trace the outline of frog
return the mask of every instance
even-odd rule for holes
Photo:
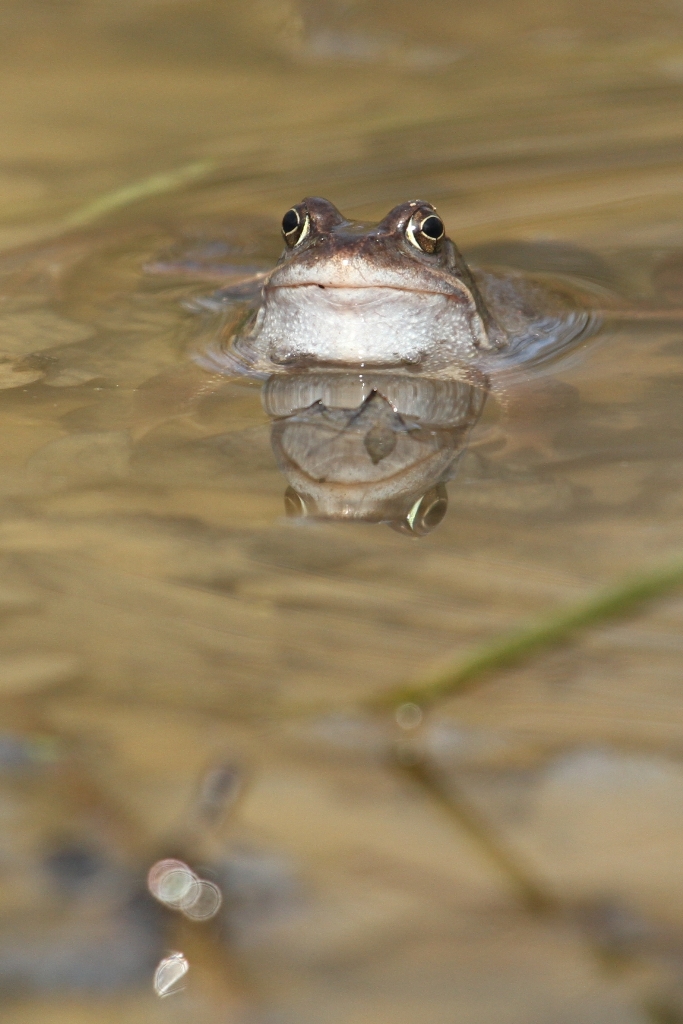
[[[446,232],[445,224],[432,203],[414,199],[395,206],[377,225],[367,225],[349,220],[327,199],[309,196],[285,212],[281,226],[285,249],[274,268],[251,281],[258,306],[237,326],[232,320],[227,330],[194,358],[208,369],[265,379],[272,373],[316,367],[361,367],[475,379],[523,360],[537,359],[595,331],[600,323],[599,309],[610,305],[611,298],[606,289],[502,268],[471,268]],[[215,294],[213,309],[247,294],[249,282]]]

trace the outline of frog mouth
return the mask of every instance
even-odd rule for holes
[[[301,289],[318,289],[322,291],[338,292],[342,291],[352,293],[366,291],[374,291],[395,292],[401,294],[411,294],[437,296],[462,302],[466,301],[466,296],[454,290],[408,286],[397,283],[374,282],[356,283],[324,283],[313,281],[303,281],[294,283],[274,284],[265,285],[264,293],[293,291]]]
[[[285,367],[289,370],[325,369],[330,370],[348,369],[349,363],[348,359],[321,358],[313,352],[305,352],[303,353],[285,354],[276,359],[277,365]],[[381,359],[374,361],[365,357],[362,361],[362,367],[366,370],[408,370],[415,373],[422,371],[425,361],[425,356],[417,356],[389,361]]]

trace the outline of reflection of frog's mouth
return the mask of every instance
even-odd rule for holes
[[[415,425],[399,427],[397,437],[404,435],[406,448],[399,442],[395,449],[389,444],[387,453],[373,453],[371,432],[357,432],[355,451],[344,452],[344,429],[323,428],[320,436],[308,435],[304,418],[300,421],[275,420],[271,430],[271,442],[278,467],[309,508],[308,517],[326,520],[380,522],[402,515],[431,482],[442,479],[448,472],[465,440],[469,424],[453,432],[451,442],[447,432],[433,431],[427,444],[409,439],[418,429]],[[326,448],[328,453],[326,473],[320,474],[316,469],[318,462],[314,454],[320,455]],[[297,437],[297,427],[303,427],[301,439]],[[293,426],[295,431],[294,438],[288,438]],[[306,455],[314,457],[310,463]],[[326,411],[321,407],[321,418]]]
[[[477,384],[464,380],[440,380],[385,372],[349,372],[347,368],[341,372],[328,371],[297,374],[273,374],[263,386],[262,401],[266,413],[275,420],[290,417],[314,406],[319,403],[322,407],[353,410],[361,407],[373,392],[381,394],[390,404],[395,412],[431,427],[452,428],[475,419],[480,415],[488,392],[488,383],[484,377]]]
[[[263,406],[272,419],[271,440],[276,462],[290,484],[290,497],[297,495],[297,514],[316,519],[375,522],[402,521],[423,494],[448,477],[466,441],[470,429],[480,414],[486,397],[485,391],[463,381],[432,380],[385,372],[365,373],[319,371],[294,374],[273,374],[262,391]]]

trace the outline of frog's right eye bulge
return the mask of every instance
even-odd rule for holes
[[[302,216],[296,208],[291,208],[284,216],[282,222],[282,230],[285,241],[288,246],[293,247],[301,242],[307,236],[309,229],[309,219],[308,215]]]
[[[445,233],[445,229],[442,219],[434,212],[425,215],[422,220],[418,220],[419,214],[410,221],[406,229],[406,237],[411,244],[425,253],[432,254],[436,252],[439,244]]]
[[[291,209],[283,216],[282,227],[282,231],[285,236],[294,232],[298,228],[300,221],[299,215],[296,209]]]
[[[422,234],[435,241],[442,237],[445,229],[443,223],[439,217],[435,215],[430,215],[424,220],[420,226]]]

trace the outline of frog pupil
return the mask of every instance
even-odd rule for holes
[[[282,222],[282,230],[285,235],[292,233],[299,226],[300,220],[298,212],[294,209],[290,209],[284,216]]]
[[[429,238],[437,241],[444,233],[444,227],[443,223],[439,217],[433,215],[428,217],[421,223],[421,232]]]

